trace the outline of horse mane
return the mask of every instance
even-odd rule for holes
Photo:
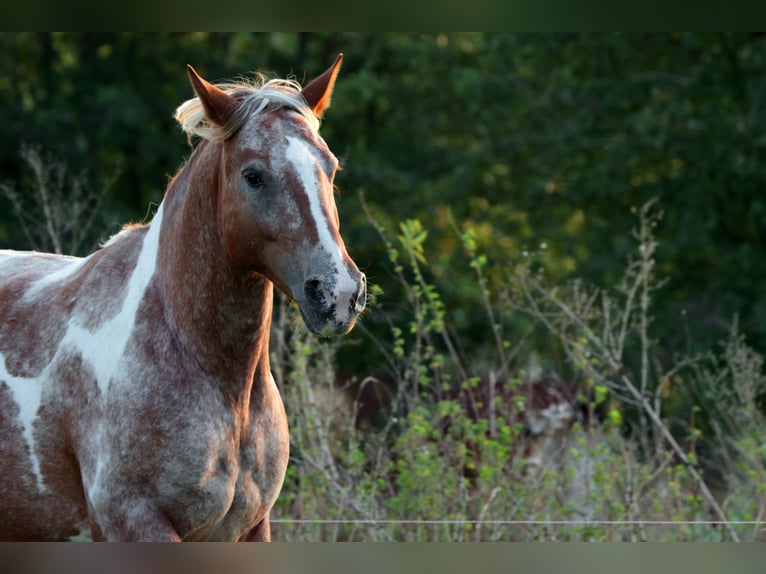
[[[147,225],[140,223],[129,223],[124,225],[123,225],[121,229],[106,240],[101,243],[100,247],[106,247],[111,245],[117,242],[126,237],[133,231],[139,228],[145,227]]]
[[[174,116],[189,139],[190,143],[195,136],[214,142],[225,141],[237,132],[246,122],[251,115],[265,110],[272,111],[283,108],[292,109],[306,118],[315,130],[319,130],[319,121],[301,93],[301,86],[297,81],[286,79],[273,79],[266,81],[263,75],[257,73],[252,80],[244,79],[238,82],[226,82],[215,85],[238,101],[239,105],[225,126],[219,126],[211,122],[206,118],[203,107],[198,97],[187,100],[176,109]]]

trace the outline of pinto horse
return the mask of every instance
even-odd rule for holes
[[[150,224],[126,228],[85,259],[41,253],[3,251],[0,256],[0,539],[59,539],[87,533],[95,540],[152,541],[207,540],[270,540],[269,513],[281,489],[288,460],[288,428],[282,400],[270,371],[268,350],[274,285],[295,301],[308,328],[325,336],[349,332],[366,303],[365,277],[349,257],[341,236],[332,183],[339,164],[318,132],[319,119],[327,108],[343,55],[328,70],[301,89],[295,81],[273,80],[259,84],[209,84],[188,66],[188,75],[197,97],[182,104],[174,115],[189,136],[201,139],[171,182]]]

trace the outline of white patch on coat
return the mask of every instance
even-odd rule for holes
[[[4,265],[14,263],[13,259],[25,258],[29,256],[29,252],[5,249],[1,249],[0,252],[0,269]]]
[[[99,327],[96,331],[91,331],[79,324],[76,317],[72,318],[61,346],[69,346],[80,353],[84,361],[88,362],[93,368],[99,388],[103,397],[107,392],[108,386],[118,368],[133,330],[138,309],[150,281],[154,274],[159,246],[159,238],[162,219],[163,205],[161,203],[144,239],[138,259],[127,285],[127,292],[120,311],[112,318]]]
[[[14,401],[19,407],[19,422],[23,429],[23,436],[29,449],[32,469],[37,479],[38,490],[43,491],[45,487],[42,476],[33,433],[34,424],[42,401],[43,385],[50,380],[50,373],[63,353],[77,352],[93,368],[102,397],[106,394],[109,384],[119,366],[134,326],[137,311],[146,289],[155,271],[162,217],[162,204],[144,239],[138,260],[127,285],[127,293],[120,312],[95,331],[89,331],[78,323],[77,317],[71,318],[66,333],[59,346],[54,357],[37,378],[14,377],[8,372],[5,357],[0,353],[0,380],[8,385]],[[50,274],[60,280],[74,272],[84,260],[72,258],[68,263]],[[24,297],[30,297],[54,281],[49,275],[30,285]]]
[[[35,298],[42,290],[51,285],[55,284],[64,280],[75,273],[82,265],[86,259],[77,257],[62,256],[60,261],[64,262],[58,269],[44,276],[32,283],[24,294],[23,300],[26,302]]]
[[[30,452],[30,459],[32,466],[32,470],[36,477],[38,489],[42,492],[45,488],[42,478],[39,459],[37,455],[35,442],[33,434],[33,426],[41,403],[42,387],[42,378],[26,378],[13,376],[7,371],[6,358],[0,354],[0,381],[5,382],[10,390],[14,401],[19,408],[18,420],[22,428],[22,433]]]

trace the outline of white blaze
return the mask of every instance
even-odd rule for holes
[[[350,275],[344,263],[340,249],[331,230],[329,221],[323,208],[321,195],[322,191],[317,178],[317,173],[320,167],[316,158],[307,144],[298,138],[287,136],[288,144],[286,152],[286,157],[293,166],[301,181],[304,190],[309,201],[311,215],[319,237],[319,248],[327,253],[331,259],[331,265],[334,269],[335,284],[333,288],[333,299],[337,303],[341,294],[353,294],[357,288],[356,283]],[[336,305],[336,312],[339,320],[345,320],[350,312],[349,305]]]

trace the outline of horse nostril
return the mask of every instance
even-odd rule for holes
[[[360,313],[363,311],[366,305],[366,277],[362,275],[360,288],[354,295],[351,299],[351,307],[355,312]]]

